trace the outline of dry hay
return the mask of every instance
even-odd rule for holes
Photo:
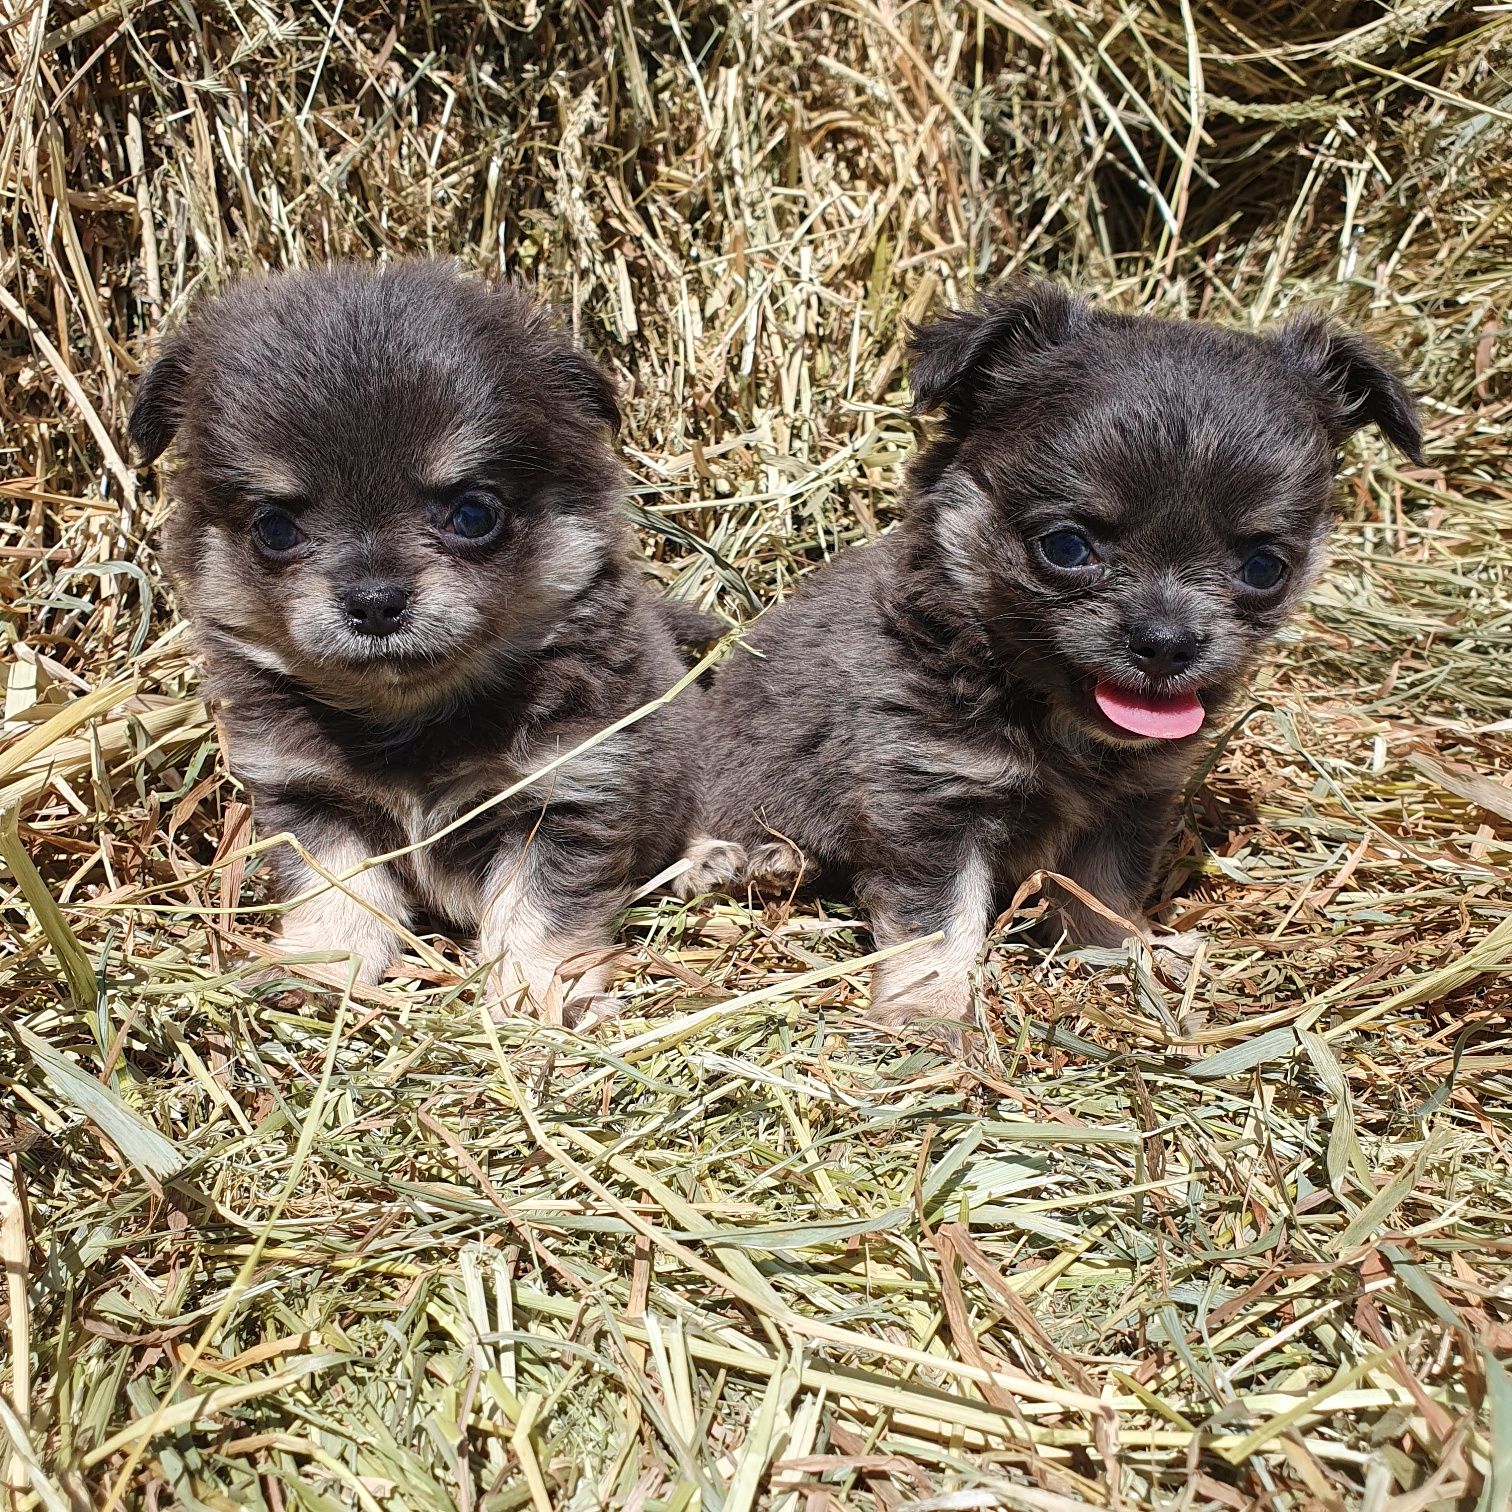
[[[1508,349],[1497,323],[1512,291],[1512,99],[1506,6],[977,0],[469,5],[116,0],[92,7],[13,3],[3,24],[3,660],[0,1109],[0,1405],[15,1506],[852,1508],[1502,1508],[1512,1501],[1509,1250],[1509,639]],[[481,1018],[465,964],[445,942],[380,994],[248,993],[243,952],[265,923],[260,863],[151,548],[162,499],[123,454],[123,406],[153,331],[240,267],[397,252],[449,252],[534,275],[624,378],[635,511],[652,570],[671,590],[741,621],[834,549],[886,527],[909,434],[898,343],[902,321],[1021,267],[1054,273],[1124,305],[1248,322],[1322,302],[1382,333],[1428,395],[1428,467],[1403,468],[1372,439],[1351,448],[1336,565],[1189,801],[1167,918],[1209,931],[1206,959],[1183,997],[1122,954],[1045,958],[1005,920],[986,968],[998,1057],[972,1072],[862,1035],[852,1023],[868,941],[841,909],[643,901],[626,922],[625,1019],[589,1037]]]

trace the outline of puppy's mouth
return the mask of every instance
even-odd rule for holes
[[[469,681],[479,664],[462,645],[428,636],[400,632],[380,638],[335,633],[320,647],[302,645],[292,663],[292,675],[322,702],[354,711],[388,711],[420,707],[450,697],[461,683]]]
[[[1093,689],[1093,699],[1103,718],[1119,730],[1142,739],[1177,740],[1196,734],[1205,722],[1208,711],[1195,690],[1162,692],[1149,687],[1134,689],[1102,679]]]
[[[379,675],[412,672],[427,668],[436,669],[452,659],[453,648],[420,643],[397,636],[384,639],[364,641],[350,636],[334,647],[326,649],[323,659],[357,673]]]
[[[302,660],[308,665],[324,668],[328,673],[365,679],[388,679],[445,671],[476,648],[476,638],[459,632],[464,628],[432,612],[408,616],[399,626],[383,634],[362,633],[346,625],[333,625],[324,620],[308,626],[297,636]]]

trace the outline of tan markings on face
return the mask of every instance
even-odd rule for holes
[[[280,618],[256,592],[245,569],[238,563],[236,547],[226,532],[216,531],[209,537],[202,565],[189,589],[186,606],[191,615],[202,614],[215,623],[256,638],[258,644],[266,644],[267,638],[280,629]]]
[[[223,632],[223,639],[235,647],[236,651],[248,661],[263,669],[282,676],[292,676],[292,670],[288,661],[276,650],[241,637]]]
[[[478,637],[484,629],[482,612],[463,590],[465,579],[461,578],[456,568],[448,564],[432,561],[424,564],[415,576],[411,596],[411,612],[417,634],[445,640],[448,644],[457,645]]]
[[[347,617],[340,604],[333,584],[328,577],[318,571],[304,570],[286,576],[279,585],[285,607],[285,617],[295,640],[308,655],[313,647],[316,659],[348,637]]]
[[[277,946],[286,954],[340,951],[355,956],[359,963],[359,980],[372,985],[381,979],[398,945],[397,930],[408,916],[403,889],[387,864],[373,867],[331,887],[313,868],[302,864],[295,880],[295,896],[315,888],[324,889],[283,915]],[[342,878],[368,858],[369,851],[354,834],[334,832],[307,847],[325,873]]]
[[[939,941],[914,947],[878,964],[873,972],[872,1009],[892,1023],[935,1017],[964,1022],[971,1016],[972,977],[984,947],[992,897],[991,872],[983,859],[972,856],[961,869],[952,893],[950,912]],[[871,920],[878,945],[884,948],[917,937],[918,932],[880,914]]]
[[[604,556],[605,542],[599,533],[575,522],[561,521],[552,527],[536,566],[537,579],[547,591],[565,597],[571,597],[583,591],[593,579]]]
[[[946,570],[954,583],[974,599],[984,594],[987,588],[980,557],[980,542],[989,538],[993,527],[991,501],[969,478],[951,473],[938,486],[939,501],[936,516],[935,531]]]
[[[457,487],[478,477],[482,470],[501,450],[501,439],[466,423],[451,427],[431,439],[419,466],[419,481],[423,487],[438,492]]]
[[[284,599],[291,635],[312,663],[345,663],[348,651],[363,663],[357,675],[381,679],[385,671],[383,654],[385,650],[434,662],[434,677],[443,677],[442,666],[483,632],[483,613],[460,591],[455,572],[442,563],[423,565],[410,587],[410,604],[404,628],[374,646],[352,634],[336,583],[322,573],[307,568],[289,579]],[[390,669],[411,685],[415,680],[412,669]]]
[[[607,920],[580,920],[571,928],[561,928],[550,919],[539,901],[546,885],[530,853],[516,851],[499,857],[484,885],[485,904],[480,929],[479,957],[491,965],[488,994],[497,1011],[533,1013],[551,1022],[561,1022],[563,1006],[604,993],[608,978],[608,964],[592,965],[569,983],[558,976],[562,965],[609,946]]]
[[[236,457],[234,466],[248,492],[265,495],[272,501],[297,499],[303,494],[304,488],[299,476],[282,460],[276,457],[243,452]]]

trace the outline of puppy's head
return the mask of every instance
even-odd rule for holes
[[[1415,405],[1382,353],[1366,340],[1317,317],[1302,317],[1263,337],[1196,323],[1105,314],[1048,285],[1028,284],[911,333],[911,379],[917,412],[940,412],[943,429],[914,465],[912,528],[928,532],[955,599],[966,603],[1007,665],[1087,733],[1117,743],[1193,735],[1241,684],[1261,643],[1276,630],[1319,568],[1331,518],[1337,447],[1353,432],[1371,423],[1416,461],[1421,439]]]
[[[140,384],[131,418],[131,437],[149,462],[176,440],[179,457],[167,557],[187,608],[211,644],[297,682],[319,699],[356,713],[400,719],[459,695],[538,645],[622,548],[616,502],[620,473],[609,441],[618,419],[612,384],[522,291],[472,280],[447,263],[411,262],[378,269],[351,266],[243,282],[201,309],[168,341]]]

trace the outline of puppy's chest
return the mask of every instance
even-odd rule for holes
[[[413,898],[449,922],[469,925],[481,914],[483,881],[490,858],[498,853],[504,838],[496,809],[468,818],[469,811],[482,805],[490,795],[481,791],[469,791],[466,797],[443,803],[397,788],[384,794],[381,809],[399,842],[394,848],[404,850],[395,865]]]
[[[1028,729],[1012,729],[996,735],[932,746],[916,766],[934,800],[942,809],[963,816],[1015,881],[1036,868],[1054,868],[1076,844],[1134,804],[1154,801],[1180,782],[1180,771],[1166,772],[1164,763],[1126,757],[1115,751],[1075,748]]]
[[[260,802],[295,805],[294,814],[311,811],[353,830],[371,854],[399,853],[391,864],[413,901],[448,921],[465,924],[477,919],[489,870],[504,853],[514,852],[555,794],[527,780],[555,754],[531,749],[455,750],[382,742],[359,731],[348,740],[305,719],[285,723],[240,721],[232,726],[232,763]]]
[[[477,913],[480,889],[488,870],[500,853],[511,846],[515,832],[522,829],[521,794],[508,795],[521,776],[507,767],[484,772],[456,772],[439,776],[433,786],[369,784],[368,797],[381,811],[407,851],[399,864],[416,894],[449,919],[464,920]]]
[[[406,852],[397,864],[413,896],[447,920],[467,924],[478,918],[488,895],[497,885],[499,869],[519,865],[526,850],[550,835],[554,810],[596,806],[611,798],[617,769],[612,758],[593,759],[593,752],[542,774],[557,753],[553,745],[480,762],[461,761],[435,769],[425,779],[387,785],[369,779],[365,795],[385,816]]]
[[[1026,874],[1037,867],[1063,871],[1074,853],[1127,830],[1132,819],[1136,829],[1152,813],[1164,813],[1169,796],[1178,789],[1187,769],[1188,757],[1178,750],[1122,751],[1094,746],[1068,747],[1057,744],[1049,749],[1039,765],[1041,782],[1033,803],[1039,819],[1017,868]]]

